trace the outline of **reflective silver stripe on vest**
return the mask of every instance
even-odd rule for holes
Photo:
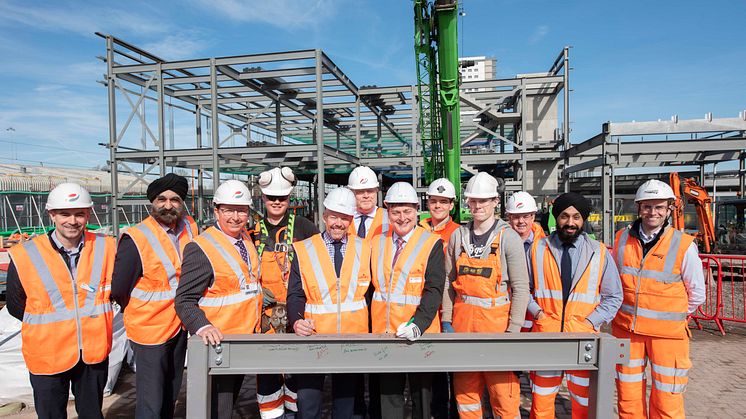
[[[625,228],[620,237],[617,249],[617,264],[619,267],[623,266],[624,260],[624,253],[626,245],[628,240],[629,234],[629,228]]]
[[[534,298],[539,299],[539,298],[544,299],[553,299],[561,302],[563,300],[562,295],[562,291],[560,290],[538,289],[536,289],[534,293]]]
[[[544,264],[544,257],[546,249],[548,245],[548,237],[543,237],[545,238],[540,239],[537,245],[536,254],[536,260],[532,262],[536,263],[536,270],[535,274],[536,276],[537,284],[535,292],[537,293],[541,290],[547,290],[545,281]],[[562,299],[561,291],[560,291],[559,299]]]
[[[510,302],[509,298],[506,296],[495,298],[484,298],[472,296],[464,295],[459,295],[458,298],[465,304],[476,306],[484,308],[490,308],[502,306],[509,304]]]
[[[176,270],[173,264],[166,254],[165,250],[157,238],[147,226],[141,223],[133,227],[142,233],[160,261],[167,273],[171,290],[164,292],[151,292],[139,290],[135,286],[131,296],[141,300],[156,301],[169,299],[173,299],[175,294],[175,290],[178,284]],[[170,298],[162,298],[166,295],[170,295]]]
[[[637,316],[658,320],[675,321],[681,321],[686,320],[688,313],[684,312],[672,312],[658,311],[637,307]],[[635,308],[632,306],[626,304],[622,304],[620,310],[626,313],[631,314],[635,314]]]
[[[184,224],[184,229],[186,230],[187,234],[189,237],[190,241],[193,240],[193,234],[191,228],[191,224],[185,216],[184,218],[183,216],[182,221]]]
[[[657,390],[664,392],[678,393],[682,393],[686,390],[687,384],[670,384],[661,382],[657,380],[654,380],[654,385]]]
[[[629,266],[623,266],[620,270],[620,274],[624,274],[631,275],[637,277],[638,275],[643,278],[648,278],[656,280],[658,282],[669,284],[670,283],[674,283],[682,281],[682,278],[680,274],[674,274],[667,272],[663,272],[643,269],[639,270],[633,267]],[[666,258],[670,260],[676,259],[672,257]]]
[[[242,292],[237,293],[224,296],[214,297],[201,297],[199,300],[198,305],[204,307],[219,307],[242,303],[250,300],[258,295],[258,291],[249,294]]]
[[[683,234],[680,230],[673,230],[673,234],[668,248],[666,252],[666,257],[664,265],[663,272],[669,273],[673,273],[679,247],[680,247]]]
[[[413,250],[410,254],[410,257],[407,259],[402,267],[399,277],[396,282],[393,294],[398,295],[403,295],[408,276],[412,267],[417,259],[417,257],[423,249],[425,244],[427,241],[430,233],[425,233],[423,232],[415,243]],[[392,277],[394,273],[394,270],[392,266]],[[402,249],[402,256],[404,252],[404,249]],[[406,243],[404,247],[406,248]]]
[[[595,241],[590,242],[593,252],[593,254],[588,266],[588,279],[586,293],[580,293],[573,291],[568,298],[568,302],[573,301],[581,302],[591,304],[595,304],[600,302],[600,296],[597,290],[600,281],[601,263],[601,251],[600,243]]]
[[[389,222],[388,213],[385,209],[382,212],[382,226],[381,224],[382,230],[382,235],[384,235],[385,236],[389,228]]]
[[[106,244],[104,235],[96,234],[95,243],[93,254],[93,259],[90,276],[88,284],[89,286],[95,292],[88,292],[82,308],[83,311],[87,316],[90,308],[94,303],[97,292],[101,281],[101,277],[103,274],[102,269]]]
[[[388,262],[389,267],[391,264],[392,260],[385,261],[385,241],[387,236],[383,234],[379,236],[377,247],[380,250],[377,263],[377,277],[379,280],[379,287],[381,292],[386,293],[387,291],[387,282],[384,276],[384,263]],[[393,267],[392,270],[393,273]]]
[[[208,241],[220,255],[236,276],[238,279],[240,289],[242,290],[246,289],[247,280],[239,264],[217,240],[209,234],[203,234],[201,237]],[[248,261],[247,262],[249,272],[251,272],[251,261],[250,257],[247,257]]]
[[[338,305],[334,304],[327,305],[323,304],[305,304],[305,311],[312,314],[335,314],[339,311],[344,312],[353,312],[365,309],[366,307],[366,303],[364,299],[359,301],[345,302]]]
[[[72,320],[76,318],[74,310],[63,309],[50,313],[38,314],[24,313],[23,322],[30,325],[49,324],[68,320]],[[86,309],[85,317],[92,317],[112,311],[111,304],[107,303],[94,305]]]
[[[381,293],[376,291],[373,295],[373,300],[375,301],[393,303],[405,305],[420,305],[421,296],[401,295],[388,295],[388,298]]]
[[[646,364],[646,360],[644,359],[629,359],[626,365],[628,367],[644,367]]]
[[[356,236],[353,239],[355,254],[355,258],[353,262],[352,270],[351,275],[351,279],[348,288],[347,298],[343,301],[350,303],[354,301],[356,291],[358,286],[359,278],[359,274],[361,262],[360,259],[362,251],[363,245],[363,239]],[[348,238],[348,245],[350,244]]]
[[[316,282],[318,286],[323,304],[329,306],[333,304],[332,301],[329,288],[321,265],[322,263],[316,250],[312,240],[304,240],[302,242],[308,253]]]
[[[33,266],[34,266],[41,281],[55,310],[61,312],[67,311],[63,297],[59,288],[54,280],[49,268],[39,251],[35,241],[29,241],[23,245]],[[60,255],[60,260],[64,265],[64,261]]]

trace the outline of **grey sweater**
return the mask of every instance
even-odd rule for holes
[[[500,250],[502,273],[502,281],[501,288],[504,292],[509,285],[511,296],[511,305],[508,332],[519,332],[524,322],[527,307],[529,300],[529,279],[523,242],[518,234],[508,226],[506,222],[498,218],[497,223],[487,242],[491,244],[500,228],[507,227],[502,237],[502,244]],[[445,259],[446,265],[446,280],[442,304],[442,322],[452,322],[453,302],[455,298],[455,291],[450,285],[456,278],[456,262],[461,254],[465,244],[470,242],[469,232],[472,227],[472,222],[455,230],[449,240]],[[485,251],[481,258],[487,258],[490,251]]]

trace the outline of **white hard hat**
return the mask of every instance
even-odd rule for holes
[[[352,216],[354,216],[356,209],[356,201],[354,193],[346,187],[339,187],[328,192],[323,202],[324,208],[333,211]]]
[[[436,196],[448,198],[455,199],[456,195],[454,186],[448,179],[444,178],[440,178],[433,181],[429,186],[427,192],[427,196]]]
[[[213,198],[213,203],[217,205],[221,204],[234,205],[246,205],[250,207],[252,206],[250,193],[247,186],[243,182],[236,180],[227,180],[219,186]]]
[[[384,204],[397,204],[402,203],[419,204],[419,198],[415,189],[411,184],[404,182],[395,182],[388,190],[384,199]]]
[[[538,210],[535,200],[529,193],[520,190],[509,197],[506,204],[506,212],[509,214],[519,214],[537,212]]]
[[[671,187],[667,184],[658,180],[653,179],[647,181],[640,186],[637,191],[635,197],[635,202],[650,200],[675,199],[674,193]]]
[[[275,168],[261,173],[258,181],[261,191],[264,195],[277,196],[285,196],[290,195],[296,183],[296,178],[290,167],[283,167],[279,168]]]
[[[366,166],[358,166],[350,174],[348,180],[348,188],[352,190],[358,190],[375,188],[379,187],[377,176],[373,170]]]
[[[463,195],[467,198],[495,198],[499,195],[498,190],[498,181],[491,175],[485,172],[479,172],[471,178],[468,182]]]
[[[74,183],[61,183],[50,192],[45,206],[46,210],[70,209],[85,208],[90,208],[94,206],[88,191],[78,184]]]

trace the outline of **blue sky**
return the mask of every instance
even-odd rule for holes
[[[106,68],[96,57],[105,54],[104,40],[94,35],[94,31],[106,32],[170,60],[315,48],[321,48],[359,85],[386,85],[413,84],[415,78],[412,4],[410,0],[353,1],[349,0],[194,0],[146,2],[40,1],[0,0],[0,86],[0,163],[17,162],[88,168],[106,163],[107,152],[96,144],[108,138],[106,89],[97,83]],[[498,78],[512,77],[519,73],[546,71],[564,45],[572,45],[571,137],[575,143],[599,132],[602,122],[667,119],[677,113],[681,119],[701,118],[709,111],[716,117],[735,117],[746,108],[746,26],[746,2],[730,0],[660,2],[646,1],[604,2],[507,0],[463,0],[465,15],[460,21],[462,55],[487,55],[498,59]]]

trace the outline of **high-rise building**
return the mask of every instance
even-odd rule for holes
[[[461,76],[462,82],[481,81],[495,79],[496,71],[496,59],[483,56],[474,56],[472,57],[465,57],[459,58],[459,69]],[[462,89],[467,92],[479,91],[482,89],[468,88]]]

